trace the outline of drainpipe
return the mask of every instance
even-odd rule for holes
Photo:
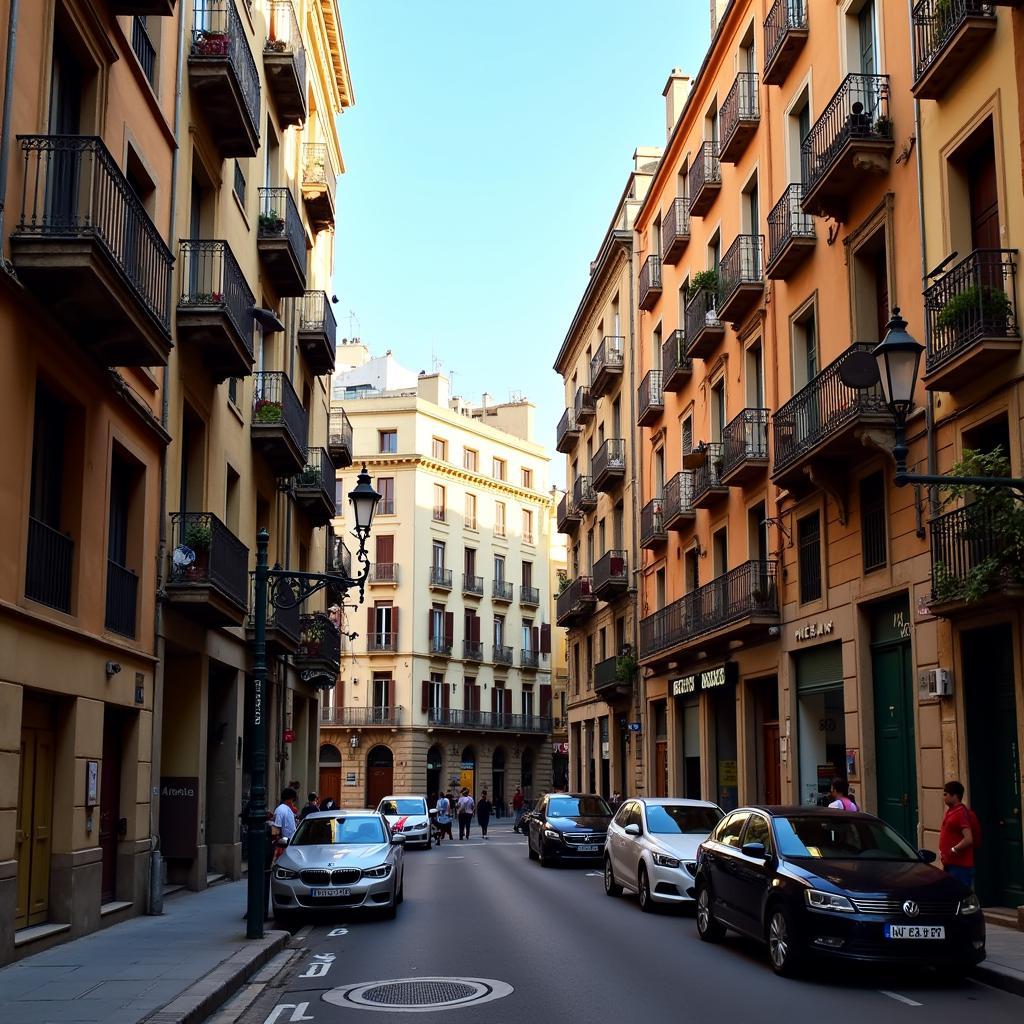
[[[637,269],[635,261],[635,248],[631,243],[629,258],[629,326],[631,347],[630,370],[630,393],[629,403],[630,417],[628,428],[630,443],[630,463],[634,468],[638,478],[633,482],[631,502],[632,508],[632,550],[634,554],[639,552],[639,528],[638,489],[643,487],[643,466],[636,459],[636,442],[637,434],[634,403],[636,399],[635,366],[637,343],[635,324],[635,311],[634,294]],[[632,614],[631,642],[635,660],[639,658],[638,627],[638,587],[639,571],[635,556],[632,570],[634,583],[631,594]],[[637,719],[644,723],[645,704],[643,689],[643,677],[641,672],[634,696],[638,710]],[[633,756],[632,776],[635,789],[636,777],[636,754],[630,749]],[[629,779],[629,766],[624,764],[622,775],[624,783]],[[646,732],[641,732],[635,740],[640,743]],[[635,240],[635,227],[632,234]]]
[[[2,118],[0,129],[0,247],[5,233],[6,192],[8,178],[9,162],[12,93],[17,39],[17,23],[20,0],[11,0],[9,12]],[[8,272],[13,274],[13,269],[4,258],[0,248],[0,263]]]
[[[168,449],[163,447],[160,463],[159,535],[156,596],[154,622],[154,643],[157,660],[154,675],[151,758],[150,824],[151,842],[148,915],[163,914],[163,860],[159,845],[159,786],[161,767],[162,737],[158,724],[158,709],[162,708],[164,690],[165,644],[163,629],[163,611],[164,567],[166,563],[167,533],[167,493]],[[184,8],[180,6],[179,33],[176,60],[174,127],[175,146],[172,154],[168,238],[172,245],[175,239],[182,102],[182,74],[186,25]],[[167,431],[169,419],[169,366],[162,370],[161,405],[161,425]],[[172,305],[174,271],[168,287],[168,310]]]

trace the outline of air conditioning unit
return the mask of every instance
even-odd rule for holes
[[[920,673],[920,692],[922,697],[934,698],[951,696],[953,692],[952,675],[949,669],[935,668]]]

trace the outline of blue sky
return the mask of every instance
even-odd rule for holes
[[[554,452],[555,427],[563,408],[561,382],[551,367],[586,284],[590,260],[595,256],[640,145],[662,145],[665,137],[662,89],[673,65],[695,75],[709,42],[707,0],[648,0],[641,6],[603,0],[340,0],[357,105],[341,117],[340,130],[347,171],[339,183],[336,272],[339,336],[360,335],[376,355],[388,349],[409,369],[429,370],[435,357],[453,380],[453,390],[477,403],[485,390],[503,402],[516,390],[537,404],[537,437],[553,454],[552,480],[564,479],[563,458]]]

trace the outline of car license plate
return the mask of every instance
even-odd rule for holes
[[[911,925],[885,925],[885,938],[890,939],[933,940],[943,940],[945,936],[944,926]]]
[[[582,845],[578,847],[579,851],[583,853],[595,853],[599,852],[599,847],[596,845]]]
[[[348,888],[331,887],[333,888],[312,888],[309,894],[313,897],[322,897],[326,898],[347,896],[351,895],[351,890]]]

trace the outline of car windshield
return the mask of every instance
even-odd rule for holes
[[[425,801],[420,798],[407,798],[403,799],[392,799],[383,801],[378,811],[383,814],[392,816],[403,815],[426,815]]]
[[[574,817],[580,815],[610,816],[611,812],[608,806],[600,796],[582,796],[580,797],[560,797],[549,802],[548,815],[552,817]]]
[[[775,817],[774,824],[780,854],[785,857],[831,860],[880,860],[906,862],[919,860],[918,855],[895,831],[882,822],[863,818],[835,816],[808,816]]]
[[[647,822],[650,833],[666,835],[675,834],[708,835],[723,816],[721,811],[715,807],[675,805],[647,805]]]
[[[382,843],[387,842],[380,818],[364,816],[354,817],[327,817],[307,818],[302,821],[288,845],[295,846],[362,845]]]

